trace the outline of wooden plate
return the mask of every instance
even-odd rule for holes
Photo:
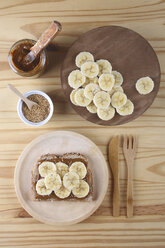
[[[99,207],[103,200],[107,190],[108,184],[108,171],[106,162],[101,152],[97,146],[91,141],[87,138],[83,136],[73,132],[63,131],[56,131],[40,136],[31,142],[25,149],[21,155],[17,163],[15,171],[15,188],[17,196],[21,204],[26,211],[32,216],[38,220],[47,224],[58,225],[68,225],[80,222],[88,217]],[[44,154],[49,153],[53,153],[61,155],[69,152],[76,152],[84,154],[88,158],[89,162],[89,168],[91,169],[93,177],[94,193],[94,201],[90,202],[70,202],[65,200],[63,201],[37,201],[33,200],[31,188],[31,177],[32,169],[39,157]]]
[[[61,80],[63,89],[67,99],[71,104],[75,111],[87,120],[97,124],[110,126],[123,124],[129,122],[138,117],[149,108],[157,94],[160,82],[160,66],[156,55],[150,44],[141,36],[137,33],[129,29],[118,26],[104,26],[92,30],[84,34],[76,41],[73,44],[68,51],[61,70]],[[96,114],[92,114],[87,111],[86,108],[73,105],[70,100],[70,94],[72,90],[68,84],[68,75],[72,70],[76,69],[75,60],[76,55],[82,51],[90,51],[94,56],[95,60],[102,59],[106,59],[110,61],[114,70],[116,70],[122,73],[124,80],[123,87],[124,91],[128,97],[135,105],[135,109],[132,115],[128,116],[120,116],[116,113],[114,118],[108,121],[100,120]],[[136,91],[135,86],[137,79],[145,76],[150,76],[154,80],[155,84],[154,90],[149,95],[141,95]]]

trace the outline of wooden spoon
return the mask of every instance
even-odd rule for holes
[[[22,93],[17,90],[13,85],[9,84],[8,83],[8,88],[16,94],[16,95],[24,101],[27,106],[29,110],[31,110],[33,106],[33,105],[38,104],[34,102],[25,97]]]
[[[33,62],[35,59],[41,52],[50,42],[50,41],[54,39],[54,38],[60,30],[61,32],[62,27],[60,23],[56,21],[53,21],[48,28],[40,37],[34,46],[30,48],[30,52],[24,57],[24,61],[22,61],[26,64],[29,64]]]

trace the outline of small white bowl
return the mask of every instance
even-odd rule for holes
[[[29,91],[24,94],[25,97],[27,97],[33,94],[37,94],[41,95],[47,99],[50,105],[50,110],[49,114],[46,119],[40,122],[32,122],[26,119],[24,115],[23,116],[22,107],[23,101],[20,99],[18,102],[17,107],[17,111],[20,118],[25,124],[32,126],[41,126],[47,123],[51,118],[53,114],[54,108],[53,103],[50,97],[45,93],[41,91],[35,90],[31,90],[33,91]]]

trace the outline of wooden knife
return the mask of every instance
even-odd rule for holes
[[[109,141],[108,154],[109,162],[113,177],[113,216],[118,217],[120,214],[120,198],[119,181],[119,138],[118,136],[114,136],[116,137],[112,138],[110,142]]]

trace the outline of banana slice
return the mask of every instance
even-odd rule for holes
[[[85,164],[81,162],[75,162],[73,163],[72,164],[69,169],[70,172],[76,172],[79,176],[80,179],[86,178],[85,177],[87,173],[87,170]]]
[[[84,87],[85,84],[85,86],[88,85],[89,83],[93,83],[98,84],[98,77],[90,78],[86,77],[86,81],[82,87]]]
[[[111,91],[109,92],[110,96],[111,98],[112,96],[115,92],[124,92],[122,87],[120,86],[116,87],[113,87]]]
[[[68,189],[63,186],[59,189],[58,190],[54,190],[56,196],[62,199],[69,197],[70,193],[71,195],[71,190]]]
[[[71,102],[75,105],[77,105],[76,101],[75,100],[75,93],[78,91],[74,89],[74,91],[73,89],[71,93],[70,94],[70,98]]]
[[[80,184],[78,186],[73,188],[72,191],[73,195],[77,197],[78,198],[83,198],[87,196],[89,192],[89,186],[87,182],[83,180],[80,180]]]
[[[115,114],[115,109],[111,106],[110,106],[106,109],[99,109],[98,107],[97,112],[97,114],[100,119],[107,121],[113,118]]]
[[[85,77],[80,70],[74,70],[69,74],[68,78],[68,82],[70,86],[71,87],[75,89],[77,89],[84,84],[86,79]]]
[[[134,109],[134,104],[129,100],[128,99],[125,105],[121,107],[116,109],[117,113],[122,116],[131,115],[133,113]]]
[[[102,91],[101,91],[97,93],[96,93],[93,99],[93,101],[95,105],[97,108],[106,109],[109,105],[111,101],[110,95],[106,92]]]
[[[91,100],[93,100],[95,94],[100,91],[100,89],[98,85],[93,83],[90,83],[85,87],[84,92],[85,97]]]
[[[82,86],[84,89],[88,84],[93,83],[98,85],[98,77],[90,78],[86,77],[86,81],[85,82]]]
[[[98,64],[94,62],[88,61],[89,62],[85,62],[81,67],[81,71],[83,75],[89,78],[93,78],[97,76],[99,72],[99,68]]]
[[[138,79],[136,83],[136,88],[139,93],[139,94],[146,95],[144,94],[149,94],[151,91],[152,93],[152,91],[154,87],[154,81],[149,77],[143,77],[139,79]]]
[[[57,162],[56,165],[57,169],[57,173],[59,174],[62,179],[63,177],[67,172],[68,174],[69,169],[68,165],[62,162]]]
[[[93,102],[93,101],[86,107],[89,112],[92,113],[97,113],[97,109],[94,103]]]
[[[127,97],[126,94],[125,94],[122,92],[117,92],[113,94],[112,97],[112,102],[111,103],[113,107],[118,108],[122,107],[126,102],[127,101]]]
[[[93,77],[95,78],[88,78],[89,82],[89,83],[93,83],[98,84],[98,77]]]
[[[84,90],[85,89],[78,89],[76,93],[75,92],[75,97],[74,98],[77,105],[84,107],[88,105],[89,103],[90,105],[91,100],[85,97]]]
[[[80,68],[85,62],[90,61],[94,61],[94,59],[93,55],[89,52],[80,52],[76,57],[75,61],[76,65],[76,66]]]
[[[78,174],[74,172],[69,172],[65,174],[63,178],[63,183],[64,187],[65,187],[69,190],[71,190],[75,187],[79,185],[80,182]]]
[[[40,177],[44,177],[53,172],[56,172],[56,167],[55,163],[47,161],[45,161],[41,163],[38,168],[39,172],[39,174],[42,176]]]
[[[116,87],[121,86],[123,82],[123,78],[120,72],[114,71],[112,71],[112,73],[115,79],[114,87]]]
[[[45,177],[45,182],[46,188],[53,190],[58,189],[61,187],[62,183],[62,182],[60,177],[61,176],[56,173],[52,173],[48,175]]]
[[[104,59],[99,59],[101,60],[97,60],[96,63],[98,64],[99,68],[99,75],[98,73],[99,77],[101,74],[107,73],[111,73],[112,71],[112,67],[109,61]]]
[[[50,195],[52,193],[52,189],[48,189],[45,184],[45,179],[39,179],[36,184],[36,188],[37,194],[45,196],[43,195]]]
[[[102,74],[99,78],[98,83],[99,81],[99,85],[102,90],[108,91],[112,90],[113,86],[114,86],[115,80],[114,76],[111,74]]]

